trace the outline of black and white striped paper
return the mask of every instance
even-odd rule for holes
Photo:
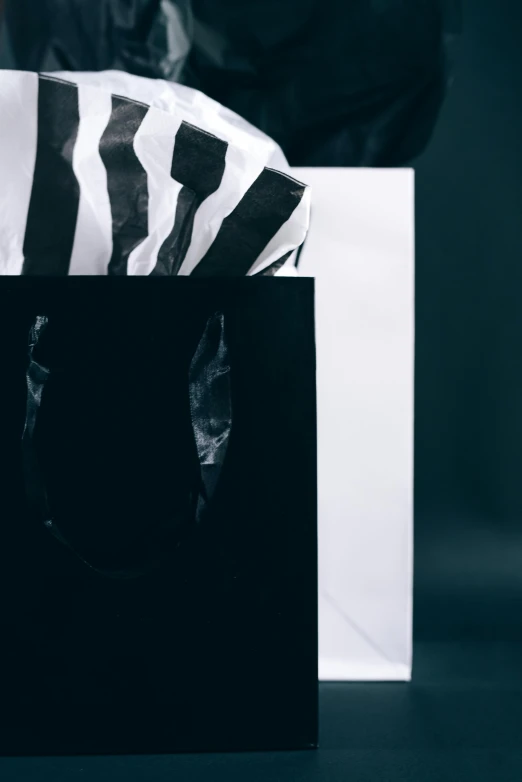
[[[278,168],[285,167],[285,159],[276,143],[236,115],[200,93],[180,85],[145,79],[118,72],[50,75],[6,71],[0,72],[0,274],[15,275],[245,275],[274,273],[304,240],[309,224],[309,189]]]

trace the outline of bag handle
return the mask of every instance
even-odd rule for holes
[[[200,523],[216,490],[227,451],[232,425],[230,371],[223,313],[217,312],[209,318],[190,364],[188,379],[191,419],[200,471],[198,492],[191,500],[195,522]],[[165,557],[165,539],[157,540],[151,553],[140,565],[121,569],[110,569],[99,567],[82,555],[80,551],[68,541],[61,531],[50,508],[47,489],[36,451],[34,436],[45,388],[52,371],[35,358],[35,351],[49,325],[49,317],[39,314],[29,332],[29,361],[26,373],[27,395],[25,423],[22,438],[22,452],[26,494],[33,515],[59,542],[70,550],[88,567],[107,577],[125,579],[141,576],[157,567]]]

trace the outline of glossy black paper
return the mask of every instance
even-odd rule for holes
[[[173,278],[0,278],[0,516],[2,524],[0,555],[0,614],[3,628],[0,649],[0,753],[26,754],[158,752],[313,747],[317,739],[316,462],[313,281],[278,278],[215,279]],[[27,418],[58,537],[47,528],[28,494],[22,438]],[[48,325],[33,342],[33,359],[48,372],[35,418],[28,415],[28,336],[39,315]],[[39,381],[35,365],[29,375]]]
[[[144,548],[142,562],[135,561],[126,566],[121,562],[112,569],[107,563],[100,565],[82,555],[65,537],[51,510],[42,466],[49,445],[40,444],[40,450],[35,442],[39,415],[49,379],[67,375],[70,365],[70,354],[82,353],[82,341],[77,339],[67,346],[59,364],[53,368],[52,375],[45,356],[53,353],[53,338],[61,341],[47,316],[37,316],[29,332],[26,415],[22,439],[22,452],[26,498],[32,519],[41,523],[56,539],[76,553],[85,564],[108,576],[126,578],[142,575],[152,568],[160,566],[168,553],[168,536],[176,546],[180,544],[185,529],[197,521],[201,522],[217,487],[225,459],[232,426],[232,416],[229,360],[222,313],[216,313],[209,318],[187,372],[187,380],[191,419],[200,473],[199,486],[183,481],[179,486],[172,486],[172,493],[186,494],[186,500],[181,505],[185,510],[185,519],[176,514],[170,520],[166,512],[157,538]],[[93,368],[83,361],[84,375],[78,378],[78,383],[88,388],[92,381]],[[77,407],[73,420],[68,421],[72,429],[83,414],[82,407]],[[150,537],[146,530],[149,520],[145,514],[143,518],[144,538]],[[91,343],[88,328],[85,336],[89,349],[97,347]],[[147,408],[135,410],[137,415],[147,416]],[[187,447],[187,460],[194,455],[194,448]],[[130,418],[127,426],[132,427],[134,422]],[[72,321],[72,332],[77,332]]]

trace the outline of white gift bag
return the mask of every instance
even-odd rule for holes
[[[295,176],[313,187],[310,231],[299,261],[299,274],[316,277],[316,322],[318,393],[319,537],[319,675],[322,680],[408,680],[411,672],[412,607],[414,303],[414,202],[413,171],[406,170],[294,168]]]

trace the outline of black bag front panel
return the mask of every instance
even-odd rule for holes
[[[132,752],[314,746],[317,727],[316,466],[313,282],[309,280],[78,279],[37,280],[4,278],[0,280],[1,420],[1,580],[3,641],[1,648],[0,750],[5,753]],[[208,319],[217,311],[223,313],[231,368],[232,432],[220,480],[205,513],[197,523],[189,503],[199,475],[190,417],[187,371]],[[53,511],[63,533],[83,553],[117,569],[138,565],[159,542],[158,554],[139,577],[111,578],[84,564],[71,549],[60,544],[28,511],[21,459],[21,439],[25,417],[28,332],[36,316],[44,313],[53,327],[52,360],[56,371],[44,393],[35,439]]]

